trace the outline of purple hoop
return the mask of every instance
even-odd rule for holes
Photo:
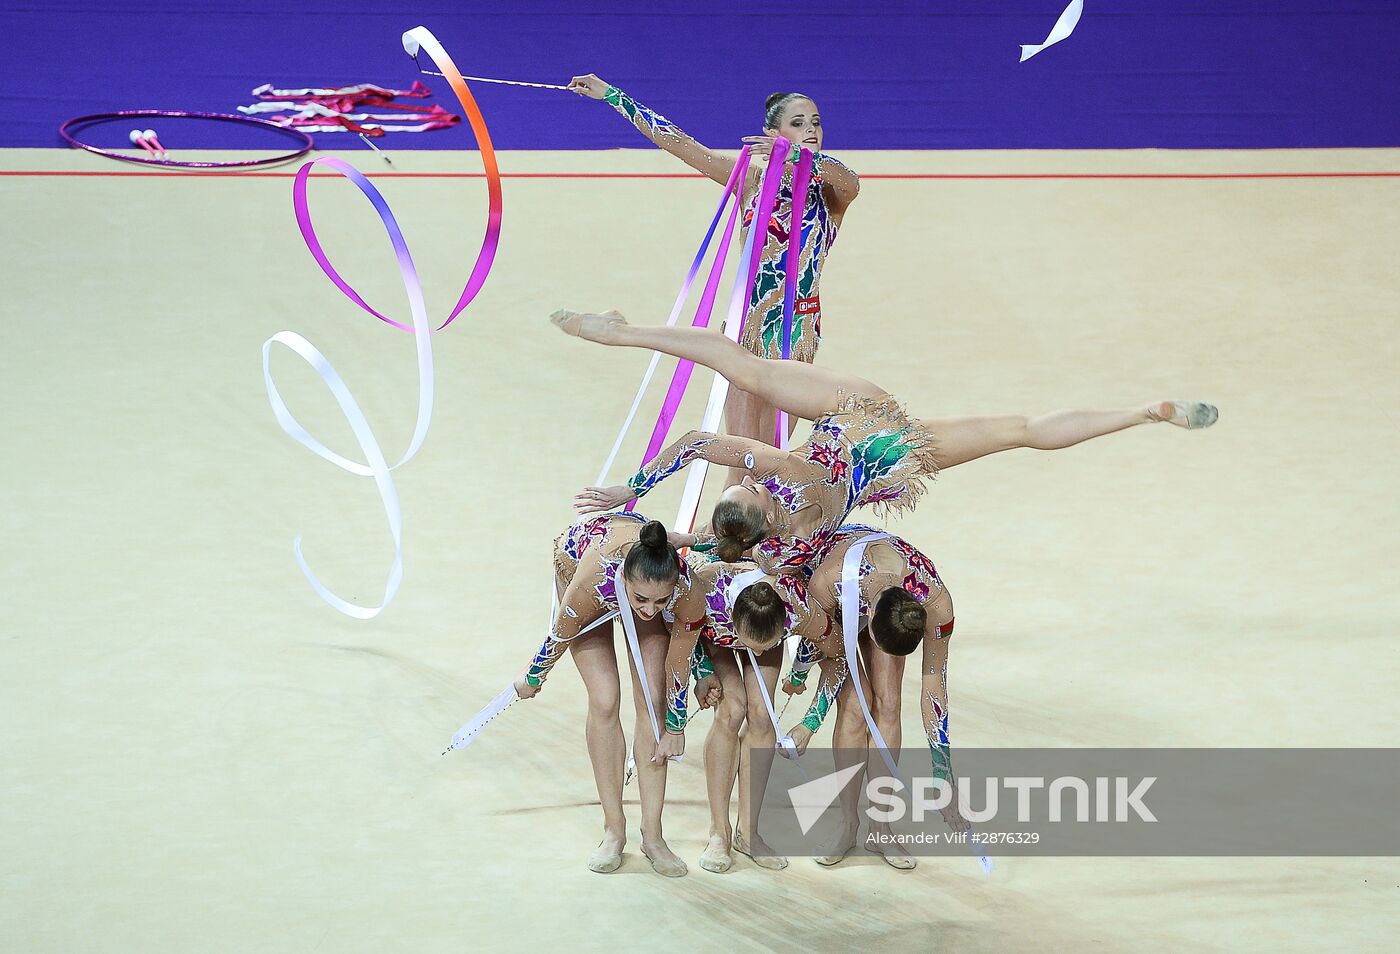
[[[312,138],[302,131],[263,120],[241,115],[191,111],[146,109],[142,110],[126,110],[88,115],[68,120],[59,127],[59,134],[70,146],[110,158],[133,163],[167,167],[212,169],[250,167],[277,164],[297,159],[310,151],[314,145]],[[301,143],[299,150],[262,159],[225,162],[206,162],[163,160],[130,156],[83,143],[69,131],[81,125],[127,118],[153,118],[157,117],[207,119],[253,125],[291,136]]]

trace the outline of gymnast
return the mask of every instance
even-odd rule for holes
[[[685,702],[690,674],[713,673],[720,685],[714,721],[705,741],[704,761],[711,816],[710,841],[700,859],[702,869],[723,873],[732,866],[731,849],[749,857],[762,868],[786,868],[786,860],[774,854],[756,831],[744,832],[749,798],[749,777],[757,771],[759,804],[768,777],[776,736],[758,680],[763,679],[769,700],[776,691],[782,660],[781,639],[799,627],[807,605],[804,583],[790,576],[745,580],[743,574],[757,575],[755,565],[710,561],[693,553],[688,559],[691,585],[675,604],[671,644],[666,660],[667,719],[660,752],[666,756],[684,751]],[[730,799],[738,770],[740,831],[734,832],[730,823]],[[746,665],[741,676],[737,656],[744,649],[753,651],[757,666]],[[757,751],[758,765],[750,765],[751,753]],[[741,745],[740,731],[747,724]]]
[[[622,800],[626,746],[619,715],[621,685],[610,623],[600,626],[596,636],[582,632],[590,625],[618,608],[617,582],[621,573],[634,615],[639,620],[638,636],[657,719],[662,719],[664,664],[669,640],[660,623],[674,620],[672,609],[690,587],[689,570],[669,541],[663,524],[626,512],[581,520],[562,534],[555,543],[556,592],[562,592],[549,634],[514,688],[521,699],[533,698],[566,648],[570,649],[588,694],[587,746],[604,815],[604,836],[588,860],[589,869],[605,874],[620,867],[627,834]],[[632,667],[636,723],[634,735],[642,812],[642,852],[659,874],[678,878],[688,873],[685,863],[666,845],[661,822],[668,763],[653,750],[652,727],[636,668]],[[719,701],[712,679],[696,687],[701,709]]]
[[[769,156],[778,135],[792,142],[788,163],[794,162],[803,146],[814,153],[813,171],[802,213],[802,236],[791,337],[791,359],[812,363],[821,337],[820,274],[845,212],[859,193],[859,177],[839,161],[820,152],[824,135],[816,103],[801,93],[773,93],[765,103],[764,135],[743,137],[754,155]],[[789,165],[784,174],[749,303],[741,344],[758,357],[780,359],[786,253],[792,201],[792,170]],[[568,87],[587,98],[605,100],[651,141],[701,173],[726,186],[737,159],[715,153],[670,122],[595,75],[575,76]],[[776,417],[773,403],[747,389],[731,388],[726,405],[727,430],[738,436],[772,442]],[[751,165],[740,197],[745,204],[744,228],[748,228],[754,215],[762,172]],[[737,483],[743,474],[731,470],[730,483]]]
[[[695,361],[725,376],[733,385],[758,394],[786,412],[816,422],[810,439],[790,453],[751,439],[694,431],[684,435],[620,487],[588,487],[575,498],[575,507],[583,513],[611,510],[635,499],[697,458],[746,472],[740,484],[723,490],[709,523],[720,559],[733,562],[746,553],[771,575],[815,567],[825,557],[837,529],[856,506],[878,505],[891,512],[910,510],[923,491],[925,479],[944,469],[1014,448],[1058,449],[1141,424],[1167,422],[1188,429],[1210,427],[1219,416],[1215,406],[1199,402],[1165,401],[1119,410],[1066,410],[1035,418],[1012,416],[913,419],[888,392],[864,379],[811,364],[758,358],[718,332],[703,329],[632,326],[614,312],[591,316],[561,309],[551,319],[567,333],[605,345],[651,349]]]
[[[902,538],[892,536],[867,544],[858,572],[861,631],[859,639],[864,688],[873,716],[892,758],[897,759],[901,742],[901,689],[906,657],[922,643],[921,714],[932,759],[933,776],[953,784],[948,726],[947,658],[954,621],[952,599],[930,559]],[[815,637],[816,626],[802,630],[792,673],[782,682],[785,693],[801,693],[812,661],[823,656],[821,686],[806,719],[789,733],[802,752],[829,709],[833,689],[826,670],[835,669],[843,681],[848,663],[839,625]],[[812,576],[807,591],[814,608],[839,621],[844,560],[850,547],[883,531],[859,524],[846,524],[834,534],[831,550]],[[867,727],[851,686],[837,684],[837,713],[833,741],[840,768],[845,767],[849,753],[871,747]],[[863,790],[858,777],[840,793],[843,822],[828,853],[814,859],[826,867],[839,863],[857,843],[859,794]],[[917,864],[894,839],[878,837],[888,833],[888,825],[872,822],[869,845],[894,867],[908,870]],[[967,828],[954,800],[941,812],[949,827],[958,832]],[[881,772],[872,752],[870,773]]]

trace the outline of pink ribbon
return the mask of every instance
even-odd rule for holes
[[[720,218],[732,192],[736,198],[693,322],[694,327],[708,327],[719,281],[735,227],[740,203],[743,173],[747,170],[749,157],[747,146],[739,156],[711,226],[683,286],[670,324],[674,324],[680,303],[688,294],[714,233],[714,225]],[[750,226],[749,259],[743,274],[744,302],[750,301],[782,179],[784,163],[776,158],[787,154],[791,144],[780,136],[776,141],[764,177],[755,216]],[[805,191],[811,168],[811,153],[804,149],[799,164],[803,190],[799,200],[795,180],[789,236],[788,267],[784,305],[785,357],[790,357],[791,313],[795,303],[796,262],[800,253],[802,212],[805,207]],[[693,372],[693,361],[679,361],[666,393],[642,461],[643,466],[655,458],[663,447]],[[740,320],[740,337],[747,312],[746,306]]]

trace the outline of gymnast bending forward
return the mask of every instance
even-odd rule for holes
[[[953,785],[948,724],[947,660],[954,619],[952,599],[930,559],[902,538],[891,536],[867,544],[858,569],[862,680],[875,722],[893,758],[897,760],[901,743],[902,683],[906,657],[923,645],[920,693],[921,718],[930,750],[933,776]],[[803,752],[835,698],[837,710],[833,741],[839,768],[847,767],[856,751],[870,750],[871,738],[852,685],[839,685],[839,695],[833,695],[828,669],[835,669],[844,682],[848,664],[839,623],[817,637],[815,626],[801,631],[792,674],[782,682],[785,693],[801,693],[811,661],[821,658],[823,679],[807,718],[789,733]],[[840,621],[843,563],[849,548],[884,531],[850,523],[838,529],[831,550],[811,578],[807,591],[812,607]],[[840,793],[842,822],[828,850],[814,860],[826,867],[840,862],[857,844],[859,795],[865,789],[858,774]],[[867,844],[895,868],[912,869],[917,863],[889,833],[888,825],[871,821]],[[967,827],[954,798],[941,814],[955,832]],[[883,760],[871,751],[868,762],[870,775],[884,774]]]
[[[769,774],[776,736],[758,680],[762,678],[769,700],[776,691],[782,660],[781,642],[785,634],[797,628],[807,603],[802,582],[792,577],[762,578],[738,590],[735,580],[756,569],[752,563],[711,562],[693,553],[689,558],[691,585],[676,603],[671,645],[666,659],[668,714],[662,752],[671,755],[684,750],[685,704],[689,675],[714,673],[722,691],[704,749],[706,783],[711,815],[710,840],[699,862],[706,871],[723,872],[732,866],[731,849],[747,856],[760,866],[776,870],[787,866],[786,860],[773,854],[756,830],[747,830],[750,778],[754,778],[759,805]],[[739,788],[739,831],[731,826],[730,804],[737,773]],[[757,666],[750,664],[745,649],[753,651]]]
[[[594,316],[559,310],[551,319],[567,333],[605,345],[651,349],[695,361],[726,377],[733,385],[757,393],[787,413],[815,421],[812,437],[789,453],[751,439],[692,431],[663,451],[623,486],[586,488],[574,501],[580,512],[609,511],[639,496],[698,458],[746,472],[741,484],[727,488],[716,503],[710,524],[720,558],[732,561],[749,552],[762,569],[774,574],[816,567],[830,549],[836,531],[855,507],[877,504],[892,512],[911,509],[935,472],[1014,448],[1059,449],[1138,425],[1165,421],[1187,429],[1206,428],[1217,420],[1216,407],[1200,402],[1164,401],[1118,410],[1065,410],[1038,417],[1006,416],[917,419],[909,417],[891,394],[865,379],[819,366],[758,358],[716,331],[688,328],[632,326],[615,313]]]
[[[814,154],[812,174],[802,210],[800,252],[790,344],[792,360],[812,363],[821,337],[821,311],[819,287],[822,270],[846,211],[859,194],[859,177],[836,158],[820,153],[825,134],[816,104],[802,93],[774,93],[765,102],[762,136],[744,137],[754,155],[769,156],[778,135],[790,140],[791,146],[776,203],[762,249],[760,265],[749,302],[741,345],[759,357],[782,358],[782,326],[788,233],[786,223],[791,221],[793,174],[791,166],[804,146]],[[568,87],[584,97],[606,101],[653,143],[719,184],[727,185],[737,159],[714,152],[669,121],[594,75],[574,76]],[[771,443],[775,430],[776,410],[771,401],[738,385],[730,391],[726,404],[726,422],[729,433]],[[756,212],[762,169],[752,165],[741,188],[745,211],[744,228],[749,229]],[[732,470],[730,483],[737,483],[743,474]]]
[[[610,872],[621,866],[627,831],[622,798],[627,747],[620,720],[620,682],[611,622],[583,634],[589,625],[618,609],[618,581],[624,581],[631,609],[638,622],[638,635],[657,720],[664,718],[664,668],[669,632],[660,624],[674,619],[672,609],[689,588],[689,571],[669,541],[664,525],[628,512],[580,520],[555,541],[556,591],[562,593],[549,634],[514,687],[522,700],[535,696],[564,650],[569,648],[588,695],[587,746],[604,815],[604,837],[587,861],[591,871]],[[642,810],[642,852],[659,874],[679,878],[687,873],[686,865],[668,846],[661,830],[668,761],[657,753],[643,692],[635,667],[631,667],[637,720],[633,735]],[[709,681],[696,689],[702,709],[718,700]]]

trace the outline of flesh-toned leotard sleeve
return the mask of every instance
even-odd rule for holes
[[[636,101],[626,93],[616,87],[610,86],[603,97],[616,111],[631,122],[635,128],[656,145],[680,159],[698,171],[722,184],[726,184],[735,164],[735,158],[717,154],[691,137],[668,119]]]
[[[934,777],[952,782],[951,755],[948,728],[948,701],[946,679],[951,629],[949,625],[933,635],[926,635],[924,639],[923,668],[921,679],[921,715],[930,748]]]
[[[687,701],[690,679],[696,667],[695,657],[700,648],[699,634],[705,619],[704,585],[693,585],[674,607],[674,621],[671,627],[671,638],[666,659],[666,672],[665,679],[667,698],[665,725],[667,731],[675,733],[683,732],[687,721]],[[696,675],[697,682],[704,675]]]
[[[639,499],[663,480],[679,471],[697,459],[728,467],[736,467],[759,473],[778,466],[787,455],[762,442],[692,430],[665,449],[627,481],[627,485]]]
[[[817,154],[814,163],[814,170],[822,179],[824,186],[831,190],[831,197],[835,199],[833,212],[838,215],[844,213],[845,209],[857,197],[860,187],[860,180],[858,175],[841,161],[829,155]]]
[[[594,585],[598,582],[599,566],[595,558],[590,560],[586,556],[564,594],[547,637],[533,658],[526,673],[528,685],[539,687],[567,648],[586,626],[599,618],[606,610],[597,597]]]

